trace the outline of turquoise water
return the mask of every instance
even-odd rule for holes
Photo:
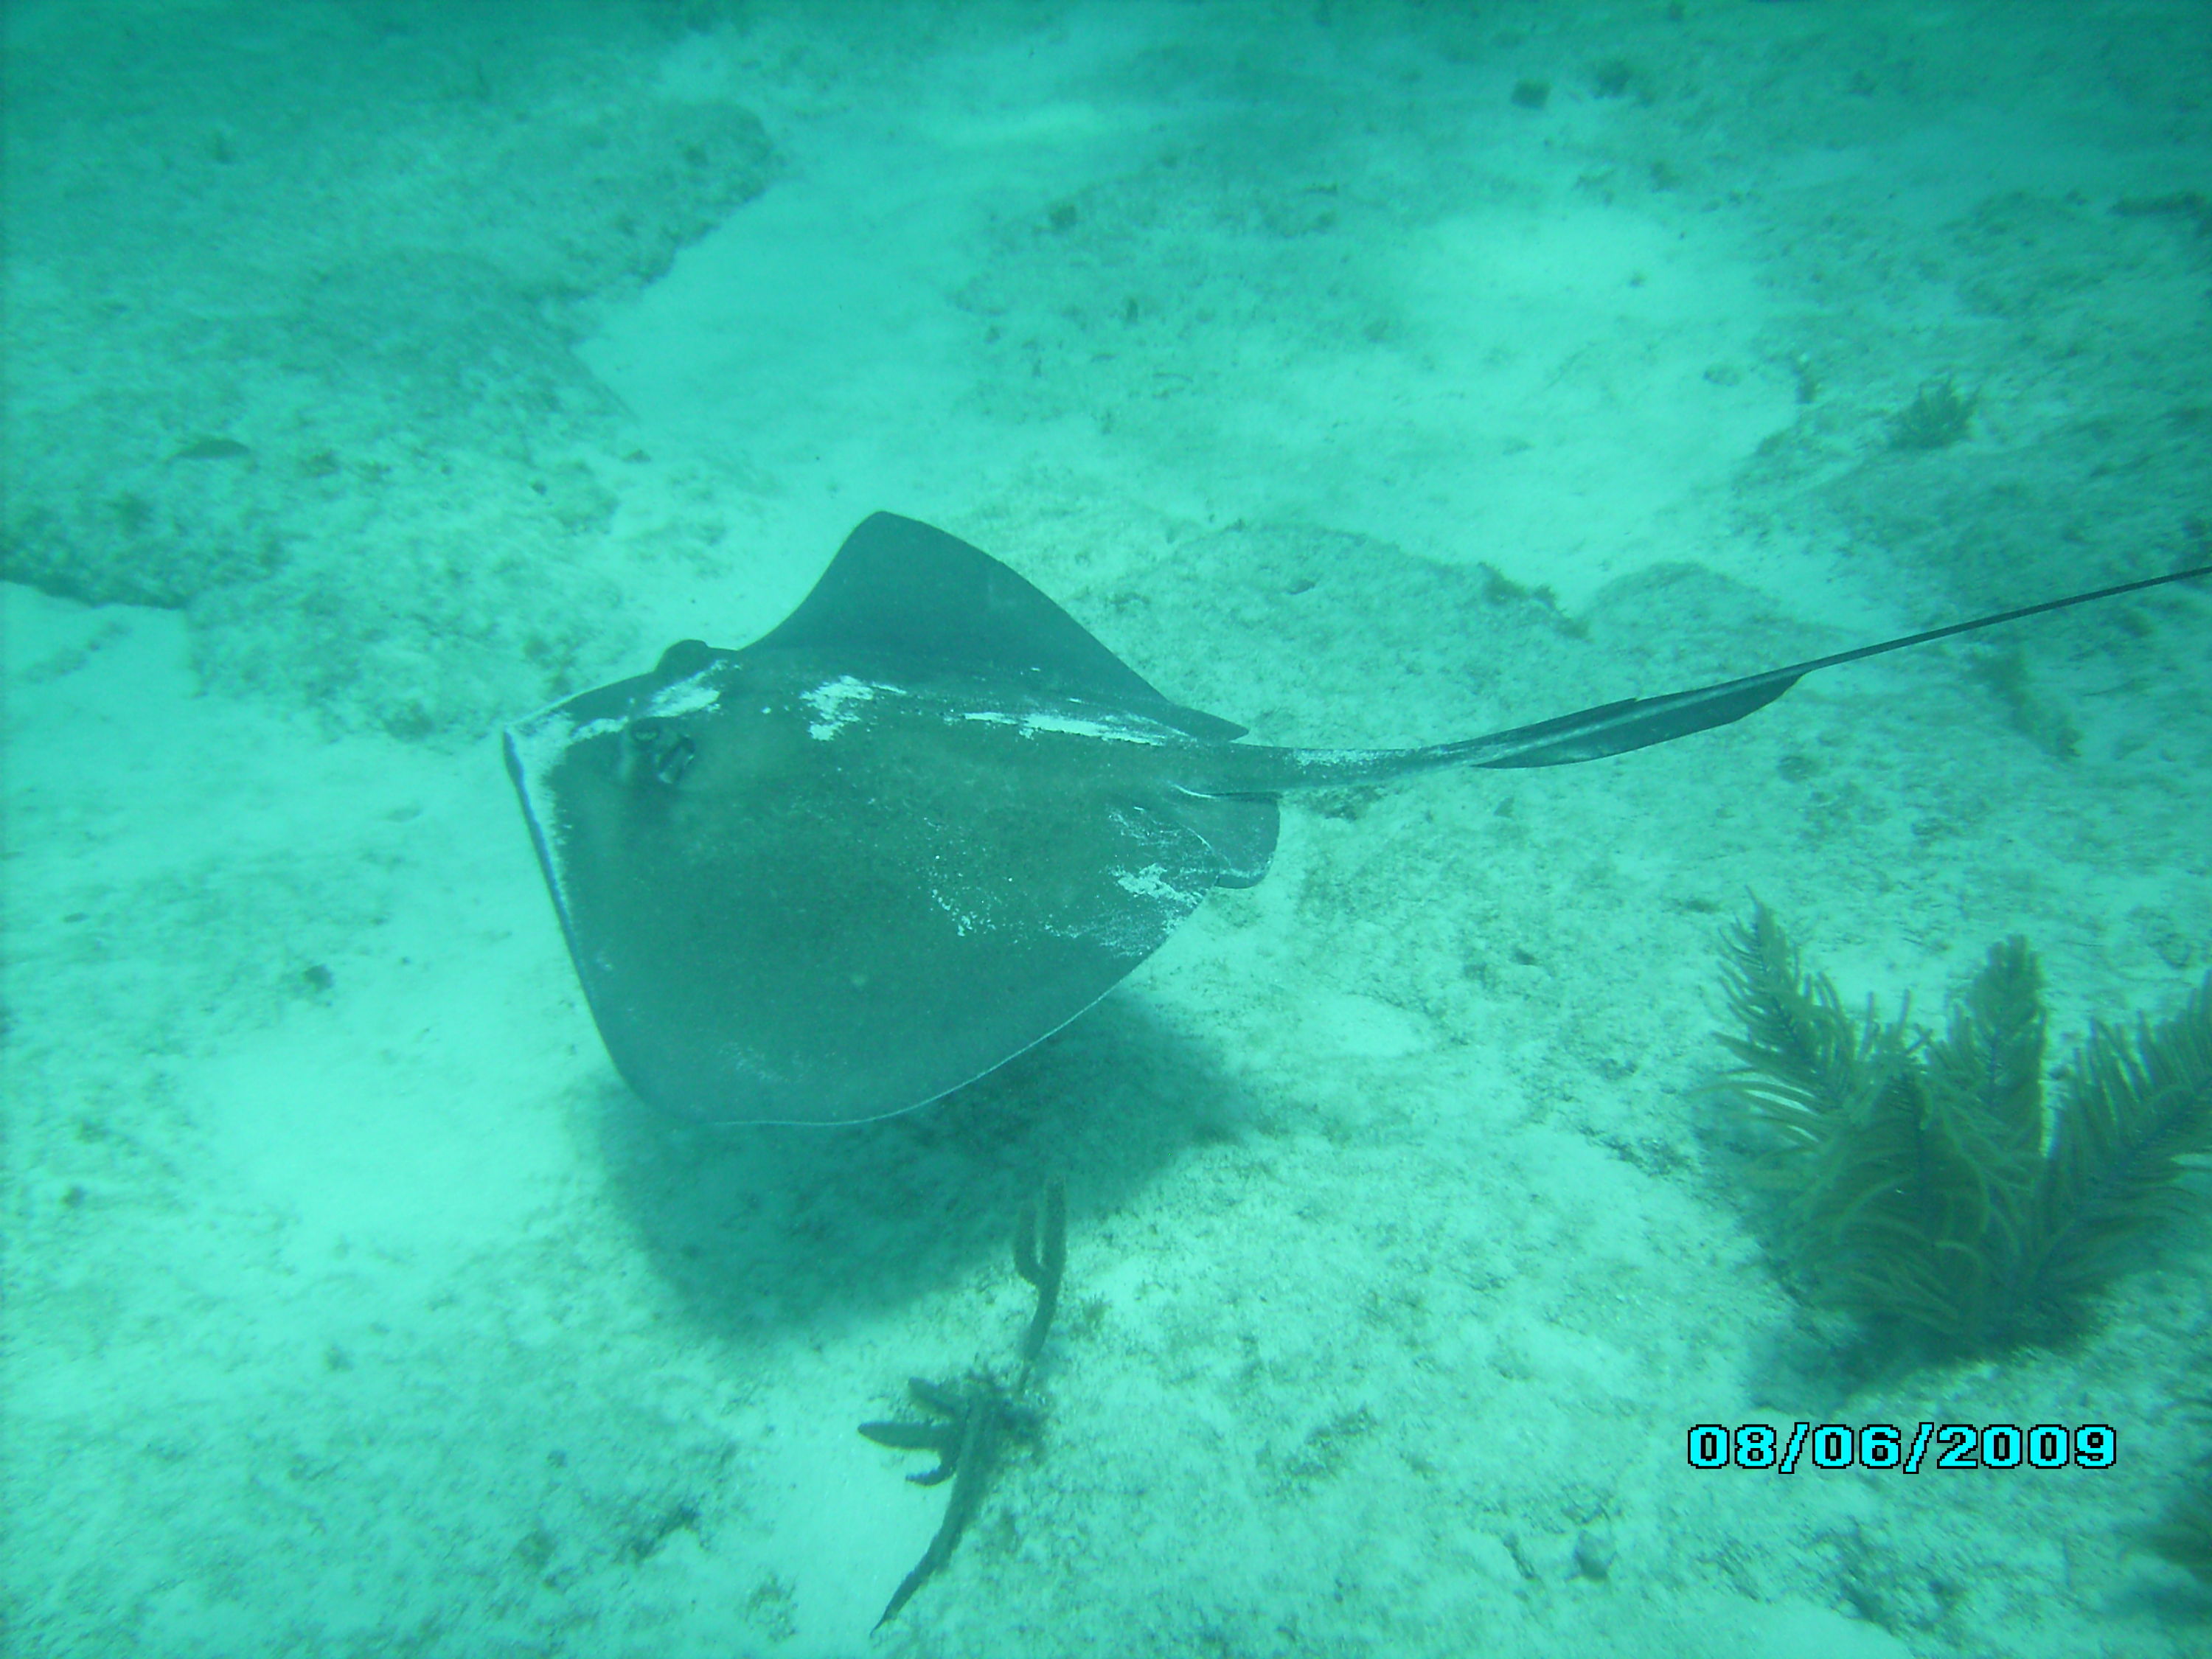
[[[2167,1655],[2201,1649],[2212,1598],[2141,1540],[2206,1443],[2202,1237],[2144,1256],[2075,1348],[1886,1368],[1774,1258],[1717,1076],[1720,930],[1759,896],[1843,988],[1935,1012],[1996,939],[2024,933],[2044,956],[2057,1056],[2098,1019],[2170,1011],[2212,963],[2212,623],[2201,587],[2160,592],[1817,676],[1744,724],[1602,763],[1289,799],[1272,873],[1209,902],[1096,1009],[980,1083],[911,1115],[843,1129],[708,1130],[655,1115],[622,1085],[593,1030],[498,756],[503,721],[650,665],[672,639],[741,646],[787,614],[855,522],[882,507],[940,524],[1024,574],[1166,695],[1288,745],[1423,744],[1717,679],[2207,557],[2212,144],[2202,7],[1653,3],[1604,6],[17,5],[8,16],[5,538],[5,1642],[9,1653],[576,1655]],[[1054,1177],[1069,1193],[1066,1279],[1030,1405],[951,1559],[873,1636],[954,1490],[856,1426],[916,1414],[906,1381],[1012,1369],[1034,1297],[1009,1249],[1017,1208]],[[2106,1469],[1693,1470],[1692,1425],[2110,1423],[2121,1450]]]

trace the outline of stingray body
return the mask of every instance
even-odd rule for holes
[[[1546,766],[1618,753],[1742,718],[1814,669],[2191,573],[2126,585],[1668,697],[1626,701],[1483,738],[1413,750],[1308,750],[1240,744],[1243,727],[1167,700],[1032,585],[979,550],[924,524],[879,513],[856,528],[806,600],[779,627],[741,651],[681,641],[649,673],[573,696],[510,727],[506,754],[581,983],[615,1064],[641,1097],[686,1115],[717,1122],[851,1122],[909,1110],[979,1077],[1076,1017],[1154,951],[1216,886],[1251,886],[1265,874],[1277,840],[1277,796],[1299,787],[1378,781],[1444,766]]]

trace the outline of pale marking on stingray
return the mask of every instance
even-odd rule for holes
[[[965,938],[981,924],[978,918],[957,907],[939,890],[932,888],[931,897],[933,903],[952,918],[958,935]]]
[[[851,676],[842,676],[816,686],[802,695],[802,699],[818,717],[808,726],[808,736],[817,740],[829,741],[859,718],[855,709],[884,692],[896,693],[896,688],[860,681]]]
[[[710,712],[720,705],[720,690],[713,682],[714,669],[711,666],[657,690],[644,710],[647,717],[665,719],[697,713]]]
[[[718,1046],[716,1052],[722,1063],[733,1073],[757,1078],[769,1082],[781,1081],[785,1074],[763,1062],[754,1050],[737,1042],[726,1042]]]
[[[1017,714],[998,710],[963,711],[947,719],[1014,727],[1025,738],[1043,733],[1083,737],[1159,747],[1169,740],[1161,734],[1109,718],[1096,719],[1062,714]]]
[[[1156,746],[1161,742],[1158,735],[1108,720],[1096,720],[1061,715],[1034,714],[1024,717],[1020,726],[1024,738],[1042,732],[1086,737]]]
[[[528,789],[526,799],[549,793],[548,776],[573,744],[625,727],[626,720],[605,719],[578,726],[565,715],[550,712],[538,720],[515,727],[508,738]],[[565,915],[568,905],[568,849],[557,815],[547,814],[548,823],[539,830],[548,847],[544,869],[558,908]]]
[[[1165,879],[1162,865],[1153,864],[1139,872],[1117,871],[1113,878],[1116,884],[1133,896],[1178,900],[1188,897],[1186,892]]]

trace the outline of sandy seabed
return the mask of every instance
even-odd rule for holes
[[[2051,979],[2055,1054],[2100,1019],[2170,1009],[2212,959],[2212,606],[2185,588],[1814,678],[1746,724],[1605,763],[1291,802],[1267,881],[1221,895],[1091,1014],[976,1085],[908,1117],[842,1130],[707,1130],[657,1118],[615,1077],[583,1006],[497,754],[498,723],[696,636],[736,646],[777,621],[869,510],[926,518],[1020,569],[1167,694],[1284,744],[1416,744],[1698,684],[2206,557],[2212,501],[2212,53],[2197,3],[1091,4],[483,6],[24,3],[10,9],[6,508],[5,1648],[29,1655],[1659,1655],[1734,1659],[2202,1652],[2212,1599],[2140,1539],[2205,1437],[2203,1240],[2190,1232],[2120,1282],[2075,1349],[1871,1373],[1765,1249],[1737,1130],[1716,1104],[1718,935],[1759,895],[1844,989],[1934,1010],[2000,938],[2031,939]],[[854,1427],[902,1408],[906,1379],[1004,1361],[1029,1310],[1006,1245],[1015,1207],[1054,1176],[1070,1193],[1069,1265],[1038,1443],[1009,1458],[951,1563],[879,1634],[870,1626],[936,1528],[945,1494]],[[1699,1472],[1686,1466],[1696,1423],[2111,1423],[2112,1470]],[[1924,445],[1907,411],[1948,386],[1970,417]]]

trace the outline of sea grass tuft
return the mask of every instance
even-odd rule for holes
[[[1727,1002],[1742,1032],[1722,1037],[1739,1064],[1723,1085],[1747,1116],[1775,1132],[1765,1169],[1783,1193],[1781,1243],[1813,1299],[1858,1314],[1875,1330],[1944,1355],[1978,1353],[2073,1339],[2090,1324],[2097,1299],[2157,1230],[2192,1204],[2184,1160],[2212,1150],[2212,975],[2170,1018],[2124,1029],[2099,1025],[2047,1091],[2043,976],[2033,951],[2018,937],[1993,946],[1976,977],[1954,999],[1942,1033],[1913,1026],[1909,1006],[1887,1021],[1875,1005],[1848,1013],[1828,977],[1808,969],[1773,915],[1761,904],[1723,939]]]

